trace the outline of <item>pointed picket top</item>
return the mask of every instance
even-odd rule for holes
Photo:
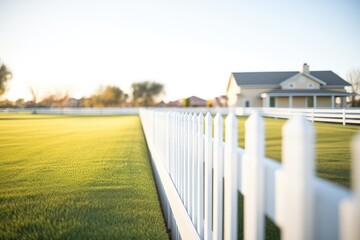
[[[166,113],[166,117],[168,122],[172,120],[173,118],[173,113],[170,111]]]
[[[177,115],[180,121],[183,121],[183,113],[181,112],[179,113],[177,113]]]
[[[186,119],[189,125],[191,125],[191,121],[192,117],[191,113],[189,113],[185,116],[187,116]]]
[[[197,118],[198,126],[198,133],[204,134],[202,133],[204,133],[204,117],[202,113],[199,113],[199,114]]]
[[[218,113],[217,113],[214,119],[214,139],[217,140],[222,140],[223,138],[223,120],[222,116]]]
[[[237,147],[237,143],[238,131],[237,132],[238,126],[237,119],[234,113],[230,112],[226,118],[225,122],[226,128],[225,136],[226,142],[230,142],[232,148],[236,148]]]
[[[197,118],[197,114],[195,113],[193,113],[192,117],[196,119]]]
[[[314,154],[314,148],[315,142],[314,131],[313,127],[311,123],[307,121],[303,115],[296,115],[291,119],[286,122],[282,130],[283,140],[283,145],[282,158],[284,169],[289,176],[300,181],[305,178],[311,177],[315,174],[314,171],[315,167]]]
[[[208,112],[205,117],[205,135],[207,139],[211,139],[212,137],[212,118],[210,113]]]
[[[196,132],[197,130],[197,115],[195,112],[191,117],[191,123],[193,126],[193,132]]]
[[[353,154],[352,159],[352,181],[353,191],[356,198],[360,201],[360,131],[354,138],[352,144],[352,150]]]
[[[245,126],[245,148],[248,153],[256,157],[254,157],[256,161],[261,161],[263,158],[265,151],[265,140],[264,138],[265,134],[265,130],[264,121],[258,111],[254,111],[246,121]]]
[[[188,114],[186,112],[182,112],[184,122],[185,121],[187,121]]]

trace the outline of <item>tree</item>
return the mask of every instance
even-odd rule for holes
[[[160,83],[147,81],[142,82],[134,83],[132,85],[133,92],[132,90],[133,100],[133,105],[136,106],[143,106],[147,107],[150,106],[154,106],[156,103],[156,99],[160,94],[164,93],[164,85]]]
[[[351,84],[351,89],[352,93],[354,93],[358,95],[359,96],[352,96],[351,99],[351,106],[354,107],[359,107],[360,105],[360,101],[359,97],[360,93],[360,68],[356,68],[358,69],[353,69],[348,72],[347,77],[348,82]]]
[[[100,87],[98,91],[94,94],[88,98],[83,98],[81,106],[86,107],[116,107],[123,106],[127,103],[126,102],[128,96],[118,87],[114,86],[108,86],[104,87]]]
[[[8,67],[5,64],[1,63],[0,66],[0,96],[1,96],[5,93],[7,85],[7,83],[12,77],[12,73]]]
[[[106,86],[104,90],[102,92],[100,96],[100,101],[103,105],[104,106],[119,106],[125,102],[126,101],[126,97],[124,92],[118,87],[114,86]]]
[[[17,99],[15,103],[16,103],[16,107],[23,108],[25,107],[25,100],[22,98],[18,98],[20,99]]]

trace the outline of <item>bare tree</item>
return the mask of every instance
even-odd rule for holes
[[[1,96],[5,93],[6,89],[7,83],[12,77],[12,73],[8,67],[5,64],[1,63],[0,64],[0,96]]]
[[[34,107],[33,114],[36,114],[37,103],[38,93],[34,88],[35,87],[31,86],[29,87],[32,98],[33,106]]]
[[[70,97],[69,96],[68,90],[63,91],[59,90],[57,90],[56,89],[55,94],[52,95],[52,99],[55,107],[66,107],[66,106],[68,103]]]
[[[350,70],[347,75],[347,80],[351,85],[351,92],[357,94],[357,96],[352,96],[351,99],[351,105],[352,107],[356,107],[360,106],[360,101],[359,97],[360,93],[360,68],[355,68],[351,70]]]

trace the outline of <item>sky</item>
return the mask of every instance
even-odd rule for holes
[[[114,85],[131,94],[131,83],[147,80],[159,82],[165,85],[165,101],[183,98],[194,95],[207,99],[226,94],[226,88],[231,72],[266,71],[299,71],[303,63],[308,63],[311,70],[332,70],[344,79],[349,70],[360,67],[360,0],[299,0],[287,1],[273,0],[269,1],[227,0],[217,1],[177,0],[120,0],[116,1],[102,0],[95,1],[87,0],[0,0],[0,61],[6,64],[13,73],[13,78],[9,83],[9,90],[3,98],[14,100],[21,98],[30,99],[30,87],[36,89],[40,97],[57,92],[67,92],[74,97],[89,96],[102,86]]]

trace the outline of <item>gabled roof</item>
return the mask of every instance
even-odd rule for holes
[[[317,82],[322,85],[327,85],[326,82],[323,81],[308,73],[299,73],[290,78],[280,83],[281,86],[283,86],[287,84],[288,82],[292,81],[297,78],[301,76],[305,76],[310,79],[316,82]]]
[[[274,85],[279,86],[281,82],[282,82],[298,74],[298,71],[292,71],[290,72],[236,72],[232,74],[238,86],[269,86]],[[310,75],[314,76],[314,77],[319,79],[324,82],[325,82],[327,87],[332,86],[349,86],[351,85],[332,71],[310,71]]]
[[[317,78],[322,80],[326,82],[328,86],[331,85],[338,85],[351,86],[351,84],[350,84],[346,81],[333,72],[331,71],[312,71],[309,73]]]

